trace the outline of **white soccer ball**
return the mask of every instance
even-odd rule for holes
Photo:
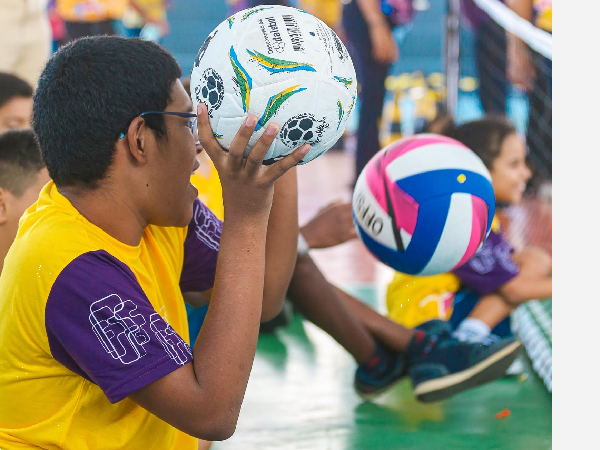
[[[246,155],[258,140],[270,122],[276,122],[281,128],[263,163],[272,164],[306,142],[313,147],[300,163],[305,164],[328,150],[342,135],[355,105],[357,96],[356,76],[353,64],[346,48],[334,31],[317,18],[303,11],[289,7],[264,5],[241,11],[230,17],[214,29],[205,40],[195,60],[191,76],[191,86],[194,108],[201,101],[207,105],[213,133],[223,147],[228,149],[247,114],[255,114],[259,120],[246,151]]]

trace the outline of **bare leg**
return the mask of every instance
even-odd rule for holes
[[[405,327],[387,318],[352,296],[336,287],[334,288],[338,296],[344,303],[364,325],[372,334],[376,339],[391,349],[400,352],[404,352],[408,347],[410,342],[414,335],[414,330],[405,328]]]
[[[288,290],[288,295],[295,306],[306,318],[329,334],[352,355],[359,364],[366,362],[374,355],[376,347],[376,341],[359,319],[344,304],[339,298],[334,287],[328,282],[310,257],[306,255],[298,258]]]
[[[477,303],[469,315],[470,318],[478,319],[488,325],[493,330],[500,322],[510,315],[513,307],[509,304],[498,294],[491,294],[481,298]]]
[[[526,276],[534,278],[544,278],[551,276],[552,268],[552,257],[544,250],[538,247],[527,247],[522,252],[514,253],[513,258],[520,268],[520,273]]]

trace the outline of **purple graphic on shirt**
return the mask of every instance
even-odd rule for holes
[[[133,300],[122,300],[118,294],[112,294],[107,297],[97,301],[91,305],[89,318],[94,332],[104,348],[113,358],[118,359],[124,364],[133,363],[146,355],[144,347],[150,340],[149,336],[142,327],[147,322],[141,314],[136,313],[137,306]]]
[[[192,353],[187,344],[153,308],[130,268],[105,251],[101,250],[83,254],[75,259],[60,273],[52,287],[46,306],[45,316],[46,330],[52,356],[69,369],[98,385],[112,403],[118,402],[140,388],[164,376],[192,360]]]
[[[185,364],[189,359],[192,354],[189,346],[158,313],[153,313],[150,318],[150,327],[155,334],[156,337],[170,357],[181,365]]]
[[[453,273],[460,279],[462,286],[481,296],[489,294],[495,291],[516,276],[519,272],[519,268],[512,258],[512,254],[513,250],[509,243],[505,240],[502,234],[491,231],[488,237],[476,254],[463,265],[455,269]]]
[[[194,211],[192,220],[188,228],[188,232],[184,244],[184,260],[182,272],[180,279],[180,287],[183,292],[200,292],[212,288],[214,281],[223,223],[197,198],[194,204]]]

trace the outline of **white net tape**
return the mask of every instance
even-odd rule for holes
[[[552,36],[551,34],[536,27],[528,21],[522,18],[498,0],[474,0],[477,6],[487,13],[491,18],[506,30],[515,35],[526,43],[534,50],[552,61]]]

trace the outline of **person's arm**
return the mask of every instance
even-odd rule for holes
[[[293,168],[275,182],[273,203],[268,221],[266,247],[265,280],[261,320],[266,321],[276,316],[282,308],[283,301],[295,265],[298,233],[298,214],[296,168]],[[184,263],[180,281],[180,286],[186,303],[196,308],[207,304],[211,298],[216,266],[223,223],[204,205],[196,199],[193,219],[188,228],[188,232],[184,245]]]
[[[546,298],[552,295],[552,282],[550,277],[536,276],[526,267],[521,268],[513,256],[512,248],[504,238],[501,232],[492,231],[477,253],[463,265],[453,270],[454,274],[461,280],[461,285],[481,297],[494,293],[500,294],[506,302],[512,305],[517,305],[529,300]],[[524,257],[517,255],[523,266]],[[544,258],[537,258],[532,261],[542,262]]]
[[[295,266],[298,234],[298,202],[296,169],[293,168],[275,182],[274,197],[268,224],[266,246],[265,280],[261,321],[265,322],[275,317],[281,310],[287,289]]]
[[[372,44],[372,55],[375,60],[381,63],[385,63],[389,64],[397,60],[399,56],[399,51],[398,46],[393,36],[390,26],[381,10],[380,4],[380,0],[356,0],[361,13],[367,24]],[[346,30],[347,33],[352,33],[352,30]]]
[[[524,86],[529,92],[533,87],[533,83],[535,79],[535,70],[530,57],[528,46],[520,39],[511,33],[507,33],[507,75],[510,81],[514,84]],[[507,0],[506,5],[514,12],[527,21],[531,22],[533,15],[533,5],[532,0]]]
[[[384,25],[387,26],[387,22],[385,17],[381,10],[380,0],[356,0],[359,8],[368,26]]]
[[[519,275],[500,287],[498,291],[507,302],[513,305],[518,305],[530,300],[540,300],[548,298],[552,296],[552,278],[531,278]]]
[[[268,220],[273,198],[273,186],[276,180],[298,163],[308,150],[309,146],[303,146],[291,155],[268,167],[261,164],[276,133],[265,132],[246,159],[242,155],[256,125],[256,117],[250,116],[234,139],[229,151],[224,151],[213,136],[208,120],[206,107],[200,103],[198,110],[198,121],[200,140],[218,170],[222,185],[226,220],[223,226],[214,287],[205,320],[193,350],[193,361],[131,394],[130,398],[158,417],[186,433],[207,440],[223,440],[231,436],[235,429],[255,353],[262,310],[265,270]]]

